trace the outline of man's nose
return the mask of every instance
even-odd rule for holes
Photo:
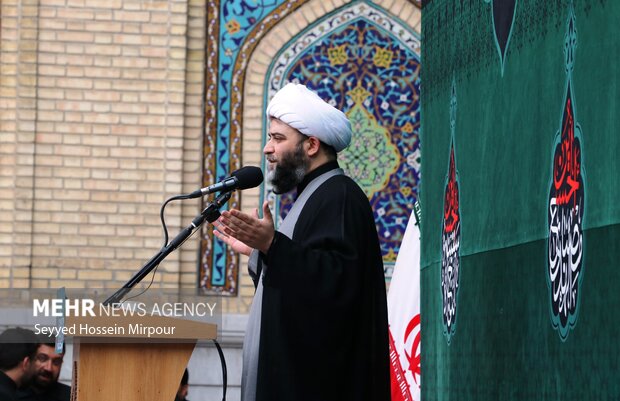
[[[263,149],[263,152],[265,155],[270,154],[274,152],[273,146],[269,144],[271,143],[269,142],[267,142]]]

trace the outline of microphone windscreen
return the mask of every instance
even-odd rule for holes
[[[235,171],[230,174],[237,179],[238,184],[237,189],[241,190],[245,189],[252,188],[259,186],[263,181],[263,175],[262,171],[259,167],[251,166],[245,166],[240,169]]]

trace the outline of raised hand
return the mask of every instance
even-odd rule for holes
[[[238,251],[245,254],[249,254],[253,248],[267,254],[275,233],[273,219],[267,202],[263,203],[263,219],[258,218],[258,210],[254,210],[254,217],[235,209],[223,212],[216,225],[217,231],[215,235],[233,248],[237,247]],[[240,242],[246,247],[243,247],[236,242]],[[249,253],[245,253],[249,249]]]
[[[217,230],[212,231],[216,237],[221,240],[229,246],[230,246],[233,251],[239,253],[249,256],[252,252],[252,248],[235,238],[231,236],[225,234]],[[216,221],[213,225],[219,228],[219,223]]]

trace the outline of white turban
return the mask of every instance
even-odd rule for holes
[[[298,130],[304,135],[316,137],[322,142],[333,147],[339,153],[350,144],[352,134],[350,122],[344,113],[324,101],[314,92],[310,90],[304,85],[289,83],[277,92],[267,107],[267,116],[275,118]]]

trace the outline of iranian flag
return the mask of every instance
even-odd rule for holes
[[[390,342],[391,384],[392,401],[420,401],[421,353],[420,298],[420,232],[418,224],[419,218],[419,206],[416,202],[414,210],[409,220],[397,258],[388,294],[388,310]]]

